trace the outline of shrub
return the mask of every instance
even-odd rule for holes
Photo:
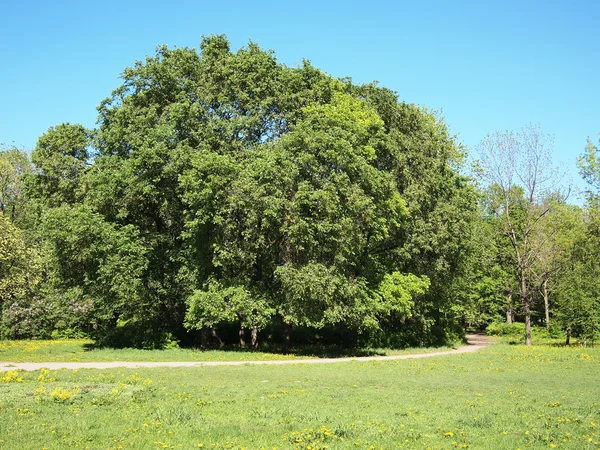
[[[3,338],[14,339],[48,339],[52,337],[81,336],[89,325],[93,305],[92,301],[83,297],[80,289],[72,289],[65,293],[49,292],[43,295],[33,297],[29,302],[23,301],[16,301],[3,308],[0,329]]]
[[[491,336],[523,336],[525,333],[525,323],[515,322],[511,324],[500,322],[492,322],[486,329],[486,333]]]
[[[179,348],[179,342],[171,332],[156,326],[155,322],[141,318],[133,318],[129,320],[118,320],[116,326],[110,328],[107,333],[103,330],[97,333],[95,346],[99,347],[153,349],[167,349]]]
[[[520,322],[515,322],[511,324],[500,322],[493,322],[486,328],[486,333],[491,336],[507,336],[518,340],[513,343],[519,342],[525,336],[525,324]],[[564,338],[564,333],[557,325],[551,326],[549,330],[543,326],[532,325],[531,330],[532,337],[535,339],[548,340]]]

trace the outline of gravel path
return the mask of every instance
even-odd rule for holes
[[[63,369],[100,369],[121,368],[184,367],[217,366],[264,365],[335,363],[357,361],[381,361],[422,358],[461,353],[468,353],[476,351],[493,344],[482,335],[473,334],[467,336],[468,345],[462,346],[456,349],[436,352],[385,356],[359,357],[327,358],[280,360],[262,361],[210,361],[200,362],[196,361],[188,362],[38,362],[34,363],[0,362],[0,372],[4,371],[17,370],[33,371],[45,368],[52,370]]]

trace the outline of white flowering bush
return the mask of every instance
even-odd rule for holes
[[[86,332],[90,326],[93,304],[91,300],[84,297],[79,289],[72,289],[63,294],[50,293],[46,295],[35,296],[29,301],[15,301],[3,307],[0,330],[1,337],[7,339],[47,339],[53,337],[71,337],[80,335]]]

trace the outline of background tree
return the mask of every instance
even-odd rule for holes
[[[25,299],[27,291],[27,282],[24,269],[27,264],[27,249],[23,233],[2,213],[0,213],[0,299],[2,307],[11,304],[13,301]]]
[[[551,163],[550,154],[552,141],[550,137],[542,133],[538,126],[529,125],[518,133],[508,132],[498,132],[485,138],[478,146],[478,153],[481,159],[484,180],[495,188],[499,199],[497,212],[497,216],[501,220],[503,232],[510,241],[514,258],[514,272],[518,279],[520,303],[524,314],[526,327],[525,336],[526,344],[531,345],[531,317],[534,293],[533,267],[540,253],[539,242],[533,239],[533,234],[541,229],[541,220],[550,210],[549,204],[543,203],[549,195],[556,191],[557,174]]]
[[[498,230],[499,224],[494,209],[489,209],[491,204],[482,192],[479,212],[473,222],[472,233],[468,240],[463,241],[468,250],[468,258],[465,264],[466,268],[461,276],[456,278],[453,288],[457,300],[452,307],[453,314],[460,318],[465,327],[476,327],[482,329],[490,323],[501,321],[504,315],[508,323],[513,323],[515,306],[511,295],[515,289],[515,278],[510,265],[506,262],[511,258],[510,244],[504,234]]]
[[[578,164],[580,169],[580,173],[584,179],[589,184],[589,188],[587,192],[589,198],[592,199],[596,197],[600,191],[600,153],[597,146],[593,144],[592,140],[588,138],[588,142],[584,154],[579,157]]]
[[[148,264],[147,251],[139,237],[139,231],[131,225],[119,226],[105,221],[101,216],[84,205],[64,206],[47,210],[43,217],[42,230],[48,246],[53,269],[48,275],[48,283],[60,292],[65,292],[79,289],[83,299],[90,301],[98,336],[102,339],[109,339],[117,324],[122,326],[134,324],[139,320],[145,319],[146,331],[137,326],[135,332],[139,332],[139,336],[134,336],[131,342],[139,345],[152,346],[154,316],[159,313],[143,294],[144,290],[142,276]]]
[[[544,321],[547,329],[550,329],[551,313],[550,297],[562,275],[572,262],[574,247],[584,231],[583,225],[585,221],[583,211],[577,206],[567,205],[561,198],[551,198],[545,201],[548,212],[544,217],[540,218],[538,226],[531,233],[532,248],[537,252],[532,267],[532,282],[541,295],[543,302]]]
[[[32,304],[40,305],[42,295],[44,276],[48,268],[47,253],[42,241],[31,228],[34,222],[33,210],[25,191],[24,178],[30,175],[32,169],[26,152],[13,147],[0,151],[0,319],[0,337],[35,337],[38,326],[33,319],[38,308],[31,308]],[[18,330],[13,326],[18,324]],[[44,330],[39,336],[43,336]]]
[[[567,268],[559,281],[557,289],[557,318],[559,322],[566,331],[568,344],[571,336],[583,338],[584,342],[597,340],[600,329],[600,292],[598,288],[600,284],[600,268],[599,264],[600,232],[599,196],[600,190],[600,160],[597,147],[589,139],[584,153],[579,159],[578,163],[581,175],[588,183],[586,210],[579,213],[576,221],[578,225],[572,224],[574,238],[571,252],[569,256]]]
[[[41,200],[46,207],[56,207],[65,204],[74,204],[81,200],[85,190],[82,185],[82,177],[90,161],[89,147],[92,134],[82,126],[65,123],[51,128],[39,138],[36,147],[30,156],[36,170],[32,174],[26,177],[30,197]]]
[[[24,192],[23,181],[24,176],[31,172],[31,165],[25,152],[13,147],[6,149],[0,150],[0,211],[14,223],[18,223],[23,219],[26,214],[25,201],[26,197]]]
[[[572,259],[572,263],[560,278],[556,290],[556,303],[555,316],[561,327],[566,331],[566,343],[569,344],[571,336],[581,338],[586,342],[597,339],[600,328],[600,292],[598,288],[600,279],[600,269],[597,258],[598,252],[597,241],[592,241],[585,239],[576,253],[576,257]]]

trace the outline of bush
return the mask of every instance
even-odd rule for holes
[[[91,300],[85,299],[79,289],[73,289],[64,293],[50,292],[32,298],[29,302],[23,301],[16,301],[8,305],[2,311],[0,329],[1,337],[7,339],[49,339],[53,337],[74,336],[81,336],[89,325],[93,305]]]
[[[462,334],[453,329],[449,324],[440,325],[433,322],[433,320],[422,317],[415,317],[402,322],[390,323],[385,324],[381,329],[367,332],[362,335],[359,340],[359,345],[371,348],[391,348],[398,349],[412,347],[427,347],[438,346],[462,341]]]
[[[564,339],[566,335],[564,330],[562,328],[556,321],[552,321],[548,332],[550,337],[554,339]]]
[[[493,322],[486,328],[486,333],[491,336],[507,336],[515,339],[513,339],[514,343],[519,342],[524,339],[525,333],[525,324],[520,322],[515,322],[511,324],[500,322]],[[532,325],[531,329],[532,339],[543,340],[564,339],[564,332],[560,328],[555,325],[551,326],[549,330],[543,326]]]
[[[81,339],[88,338],[89,334],[79,329],[67,328],[60,328],[52,331],[51,338],[55,340],[64,339]]]
[[[492,322],[486,329],[486,334],[492,336],[523,336],[525,333],[525,323],[516,322],[509,324],[505,322]]]
[[[12,303],[2,311],[2,324],[3,338],[14,339],[49,339],[60,314],[55,304],[47,298],[34,297],[28,304],[17,302]]]
[[[179,348],[179,342],[170,331],[163,329],[157,327],[154,321],[143,318],[133,318],[129,320],[118,320],[115,327],[111,326],[105,330],[101,327],[97,330],[95,346],[99,348],[105,347],[114,348],[162,349],[166,349]]]

